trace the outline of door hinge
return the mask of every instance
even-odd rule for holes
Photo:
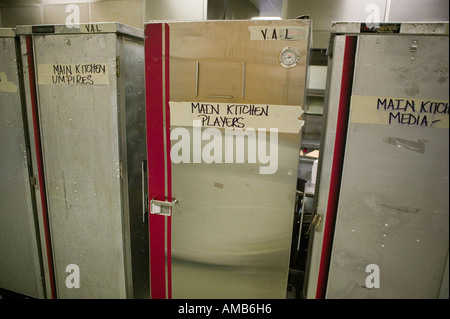
[[[315,227],[315,231],[317,232],[321,232],[322,230],[322,225],[323,215],[321,214],[317,214],[317,210],[316,209],[314,216],[308,229],[307,234],[309,234],[313,226]]]
[[[22,64],[21,59],[17,59],[17,73],[19,77],[23,77],[23,75]]]
[[[31,186],[36,186],[37,184],[37,180],[36,176],[30,176],[30,182]]]
[[[120,58],[118,55],[116,58],[116,75],[118,79],[120,76]]]

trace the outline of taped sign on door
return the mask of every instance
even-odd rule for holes
[[[399,98],[371,96],[358,96],[356,95],[351,97],[350,116],[350,122],[355,123],[380,124],[389,125],[412,126],[440,128],[449,128],[449,100]]]
[[[5,72],[0,72],[0,92],[8,92],[12,93],[17,92],[17,85],[16,85],[12,82],[8,81],[7,76]]]
[[[201,120],[201,127],[232,128],[239,128],[241,129],[252,128],[256,129],[261,128],[277,128],[278,132],[298,134],[304,123],[300,118],[303,113],[302,106],[282,105],[258,104],[224,103],[205,102],[179,102],[169,101],[171,126],[193,126],[193,120]]]
[[[56,85],[102,85],[109,84],[108,63],[73,63],[71,64],[38,64],[37,68],[38,84],[43,85],[53,84]]]

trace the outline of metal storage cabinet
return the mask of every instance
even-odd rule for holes
[[[35,196],[33,174],[29,150],[28,131],[24,101],[24,94],[20,74],[20,54],[18,54],[18,40],[13,29],[0,29],[1,48],[0,53],[0,148],[1,152],[0,161],[0,288],[5,289],[36,298],[43,298],[51,296],[47,264],[45,238],[40,236],[39,229],[43,229],[42,210],[36,205]]]
[[[317,213],[323,216],[324,225],[323,232],[314,233],[307,297],[348,298],[448,298],[449,177],[449,115],[448,98],[449,72],[448,23],[389,23],[372,26],[361,23],[333,23],[329,54],[330,68],[327,87],[326,130],[321,157]]]
[[[45,189],[45,196],[54,264],[56,298],[133,298],[148,297],[148,257],[148,240],[147,227],[142,218],[142,164],[145,160],[145,149],[144,92],[143,31],[116,23],[99,23],[95,24],[81,24],[78,29],[60,25],[21,26],[16,28],[20,39],[27,106],[30,124],[36,127],[36,135],[31,139],[34,159],[43,164],[36,172],[41,188]],[[70,265],[78,266],[80,287],[74,287],[76,271]]]
[[[150,212],[149,216],[151,276],[151,298],[286,298],[288,273],[299,155],[301,119],[310,36],[310,20],[286,20],[282,21],[224,21],[149,23],[145,26],[147,135]],[[268,167],[259,156],[254,162],[248,152],[250,146],[237,147],[235,143],[231,149],[236,159],[227,162],[223,155],[227,152],[224,140],[227,126],[219,125],[217,119],[236,118],[236,110],[226,110],[229,105],[267,107],[269,114],[241,119],[245,127],[231,120],[227,124],[237,132],[237,126],[247,133],[249,128],[267,128],[267,134],[259,145],[277,154],[278,166],[271,172],[261,173],[259,169]],[[214,140],[223,143],[214,150],[209,149],[212,137],[202,139],[199,134],[212,133]],[[189,136],[188,149],[175,153],[183,135]],[[211,162],[197,151],[200,148],[218,156]],[[210,116],[209,121],[196,126],[192,121]],[[270,128],[278,128],[277,142],[269,134]],[[180,162],[174,158],[184,152],[186,158]],[[241,162],[235,154],[239,151],[245,151]]]

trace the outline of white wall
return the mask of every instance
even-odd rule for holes
[[[146,0],[146,21],[151,20],[202,20],[206,19],[207,0]]]
[[[390,0],[386,13],[387,21],[449,21],[449,1],[447,0]]]
[[[7,27],[28,24],[64,24],[68,15],[65,11],[67,4],[77,4],[80,10],[80,23],[115,21],[143,29],[144,23],[150,20],[203,20],[207,18],[207,6],[209,1],[213,9],[215,3],[219,3],[221,15],[223,5],[221,0],[58,0],[0,0],[0,26]],[[328,44],[329,31],[332,21],[366,21],[369,15],[373,14],[373,7],[377,8],[381,21],[449,21],[449,0],[299,0],[283,0],[282,18],[291,19],[303,14],[309,14],[313,22],[313,48],[326,48]],[[248,11],[249,2],[266,8],[272,6],[277,13],[278,0],[237,0],[229,2],[229,13],[228,18],[242,18],[242,12]],[[259,11],[255,8],[255,13]]]
[[[343,0],[284,0],[282,17],[286,19],[292,19],[303,14],[309,14],[313,22],[313,47],[318,48],[326,48],[328,45],[329,32],[332,21],[366,21],[377,15],[379,16],[378,22],[401,21],[449,21],[449,0]]]
[[[207,0],[83,0],[52,0],[7,1],[0,1],[1,6],[0,9],[0,26],[7,27],[13,27],[17,25],[48,24],[66,24],[66,19],[70,12],[66,12],[66,7],[70,4],[74,4],[78,6],[80,14],[80,23],[103,22],[119,22],[142,29],[145,22],[152,20],[201,20],[206,19],[206,12]]]

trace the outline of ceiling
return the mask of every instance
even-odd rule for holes
[[[268,17],[271,16],[281,16],[282,14],[283,0],[249,0],[249,2],[253,4],[260,12],[260,16]],[[3,5],[9,6],[18,5],[35,5],[43,3],[70,3],[85,2],[96,1],[94,0],[62,0],[58,1],[44,0],[0,0],[0,6]]]
[[[260,12],[260,16],[263,17],[282,16],[283,0],[249,0]]]

